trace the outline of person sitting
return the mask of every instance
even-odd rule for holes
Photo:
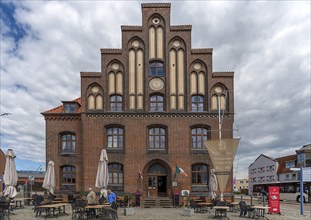
[[[264,190],[266,189],[262,188],[259,194],[259,195],[266,196],[269,194]]]
[[[111,205],[113,202],[116,202],[116,195],[117,194],[113,193],[109,188],[107,192],[108,192],[108,201]]]

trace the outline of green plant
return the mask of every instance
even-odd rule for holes
[[[87,196],[87,192],[85,191],[80,191],[80,193],[79,193],[82,198]]]
[[[131,200],[134,199],[134,195],[132,194],[126,194],[124,199],[125,199],[126,202],[127,200],[127,207],[131,206],[129,205]]]

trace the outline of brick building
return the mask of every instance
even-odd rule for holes
[[[52,160],[55,162],[57,189],[63,191],[83,191],[94,186],[100,153],[103,148],[107,149],[109,161],[109,187],[119,194],[135,192],[139,189],[145,196],[170,196],[174,190],[188,189],[195,195],[208,195],[209,174],[212,167],[209,155],[204,144],[205,139],[218,139],[218,107],[224,112],[222,138],[232,138],[233,133],[234,109],[233,72],[214,72],[212,64],[212,49],[208,48],[192,49],[191,44],[191,25],[170,25],[170,3],[149,3],[142,5],[142,26],[122,26],[122,47],[118,49],[101,49],[101,72],[81,72],[81,97],[72,101],[63,101],[61,106],[42,113],[46,121],[46,161]],[[181,167],[189,176],[175,175],[176,166]],[[232,192],[232,171],[225,191]]]
[[[1,192],[4,190],[3,177],[4,172],[5,168],[6,161],[5,154],[2,150],[1,148],[0,151],[0,191],[1,189],[0,193]]]

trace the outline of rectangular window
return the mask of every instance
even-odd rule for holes
[[[286,162],[285,163],[285,167],[288,168],[294,168],[295,166],[295,161],[288,161]]]
[[[74,103],[65,103],[64,106],[64,113],[75,113],[76,111],[76,104]]]

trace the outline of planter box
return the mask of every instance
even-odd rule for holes
[[[124,208],[124,215],[127,216],[131,216],[135,214],[135,212],[134,208],[130,207],[126,208]]]
[[[194,209],[184,209],[183,214],[185,216],[192,216],[194,213]]]

